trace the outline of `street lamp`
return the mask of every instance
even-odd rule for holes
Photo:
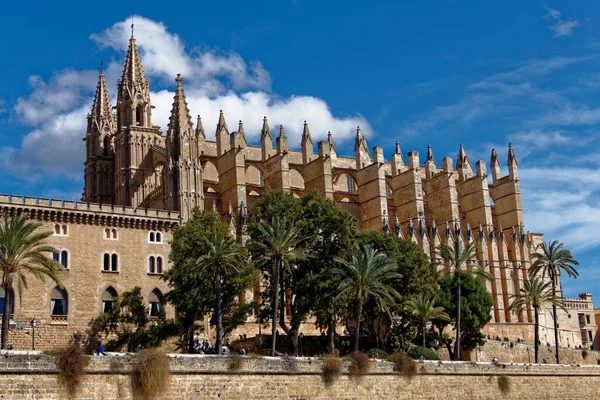
[[[35,318],[31,320],[32,332],[32,350],[35,350],[35,328],[38,324],[38,322]]]

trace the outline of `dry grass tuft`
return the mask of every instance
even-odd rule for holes
[[[322,366],[322,379],[326,387],[329,388],[335,381],[341,373],[342,367],[342,362],[339,358],[332,356],[327,356]]]
[[[415,362],[412,358],[407,355],[403,353],[393,353],[390,357],[394,365],[394,371],[398,372],[406,378],[410,380],[413,376],[417,374],[417,366]]]
[[[241,370],[243,365],[243,361],[242,358],[235,356],[233,356],[230,361],[228,366],[228,370],[233,372]]]
[[[57,365],[60,371],[58,375],[58,380],[60,385],[66,392],[69,398],[74,398],[78,387],[85,373],[84,369],[88,363],[88,361],[83,354],[81,348],[77,343],[73,343],[61,351],[58,355]]]
[[[169,363],[168,357],[163,351],[156,349],[149,349],[141,352],[138,357],[131,374],[131,385],[134,398],[141,399],[154,399],[160,394],[164,392],[168,384],[170,376]]]
[[[498,377],[498,387],[502,395],[502,396],[506,396],[510,393],[511,389],[511,382],[509,377],[505,375],[502,375]]]
[[[351,364],[348,368],[349,373],[352,378],[359,378],[369,373],[372,365],[367,354],[359,351],[354,351],[350,356]]]
[[[582,356],[583,360],[586,360],[588,358],[589,354],[587,350],[583,350],[582,352]]]

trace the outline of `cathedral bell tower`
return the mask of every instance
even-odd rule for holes
[[[153,127],[151,121],[152,109],[149,84],[144,74],[135,38],[132,33],[130,40],[122,76],[117,85],[118,89],[116,110],[117,114],[117,130],[115,140],[115,203],[123,206],[144,207],[154,207],[156,199],[162,198],[162,164],[164,160],[164,140],[158,127]],[[153,157],[153,153],[157,153],[159,157]]]
[[[100,73],[91,112],[87,117],[87,128],[86,137],[83,139],[86,143],[85,182],[83,197],[84,201],[108,204],[114,203],[114,140],[116,129],[116,120],[111,107],[104,74]]]
[[[199,148],[198,143],[200,134],[194,130],[182,84],[182,77],[178,74],[176,79],[177,85],[167,132],[166,145],[166,167],[164,171],[166,187],[165,193],[167,208],[171,210],[179,211],[182,219],[186,221],[192,216],[192,212],[195,207],[203,208],[202,178],[198,152]]]

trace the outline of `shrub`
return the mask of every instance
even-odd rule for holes
[[[509,377],[505,375],[502,375],[498,377],[498,387],[503,397],[509,394],[511,390],[511,382]]]
[[[111,361],[109,368],[112,371],[119,371],[123,369],[124,368],[124,364],[118,361]]]
[[[419,346],[418,347],[414,347],[409,350],[407,354],[414,359],[419,360],[421,359],[426,360],[440,360],[439,356],[437,354],[434,350],[425,347]]]
[[[336,357],[332,356],[327,356],[324,361],[322,368],[322,379],[326,387],[329,388],[335,381],[339,376],[341,372],[342,367],[342,363],[340,359]]]
[[[371,362],[368,355],[362,352],[358,351],[354,351],[350,356],[351,363],[348,369],[350,376],[355,378],[363,376],[369,373],[371,366]]]
[[[170,377],[169,366],[169,361],[166,355],[163,351],[156,349],[150,349],[140,352],[131,374],[131,381],[132,391],[135,398],[146,399],[152,399],[161,393],[166,389]]]
[[[243,360],[239,357],[234,356],[230,361],[228,368],[229,371],[237,371],[241,369],[243,365]]]
[[[74,398],[75,394],[84,374],[84,369],[88,362],[83,353],[80,347],[77,343],[73,343],[61,351],[58,356],[57,365],[60,371],[58,375],[58,379],[59,383],[66,392],[69,398]]]
[[[412,358],[407,355],[403,353],[393,353],[390,358],[394,364],[394,371],[398,372],[406,378],[410,380],[417,372],[417,367],[415,362]]]
[[[370,358],[374,358],[376,356],[374,355],[379,355],[380,359],[385,360],[389,359],[389,355],[383,350],[375,348],[371,349],[367,352],[367,353]]]
[[[587,359],[589,354],[587,350],[583,350],[582,352],[582,356],[583,360],[586,360]]]

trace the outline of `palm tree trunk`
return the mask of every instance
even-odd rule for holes
[[[534,307],[534,335],[535,345],[534,343],[535,363],[539,363],[538,359],[539,347],[539,320],[538,307]]]
[[[216,340],[215,345],[217,354],[222,354],[222,338],[223,334],[222,313],[222,301],[221,284],[221,280],[220,265],[217,264],[215,271],[215,280],[214,284],[216,297],[215,311],[216,317]]]
[[[12,296],[12,291],[10,290],[12,285],[12,279],[10,279],[4,284],[5,297],[2,320],[1,343],[1,350],[7,350],[7,345],[9,333],[10,309],[10,305],[13,300],[11,294]]]
[[[194,326],[193,321],[191,325],[188,329],[187,332],[188,338],[187,336],[188,342],[188,353],[193,354],[191,353],[195,353],[194,340]]]
[[[271,334],[272,338],[271,349],[271,356],[275,356],[276,342],[277,320],[278,303],[279,297],[279,291],[280,261],[278,258],[275,263],[275,275],[273,284],[274,286],[273,309],[272,312],[272,330]]]
[[[457,286],[457,302],[458,308],[457,313],[456,336],[456,341],[455,360],[460,362],[461,356],[460,345],[461,337],[461,278],[459,273],[457,281],[458,285]]]
[[[355,337],[354,350],[357,351],[359,350],[360,327],[360,323],[362,311],[363,301],[362,296],[359,296],[358,301],[358,303],[356,311],[356,326]]]
[[[335,318],[333,313],[330,313],[328,317],[328,333],[327,331],[328,338],[328,347],[329,353],[333,353],[335,346]]]
[[[422,340],[422,344],[425,349],[426,346],[426,336],[425,338],[426,332],[426,324],[422,324],[422,336],[423,336]]]
[[[553,315],[554,325],[555,347],[555,353],[556,363],[560,365],[559,352],[558,330],[557,317],[557,311],[556,304],[553,303]],[[556,296],[556,289],[555,276],[554,271],[551,271],[552,288],[552,292],[553,296]]]

